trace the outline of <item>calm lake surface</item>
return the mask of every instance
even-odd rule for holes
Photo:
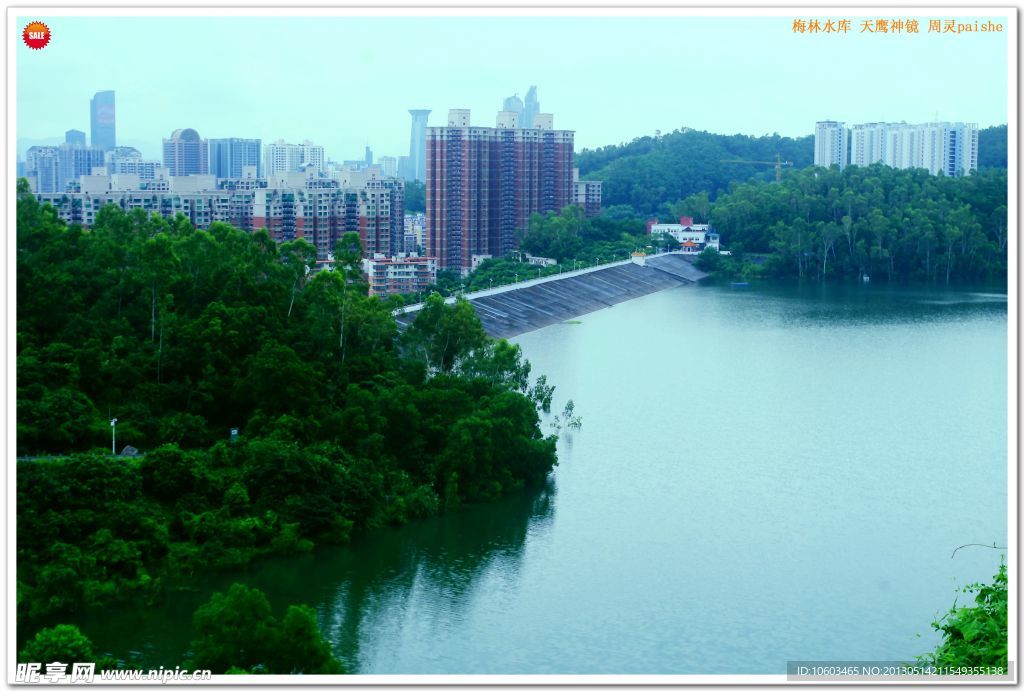
[[[350,545],[299,557],[265,559],[242,573],[210,575],[196,593],[176,594],[155,611],[112,610],[79,622],[99,649],[154,666],[181,664],[191,636],[191,613],[215,591],[237,580],[264,589],[279,616],[288,604],[307,603],[317,610],[322,629],[351,670],[363,673],[784,674],[787,660],[880,661],[910,659],[933,648],[938,639],[929,624],[949,608],[960,585],[993,577],[1002,551],[973,547],[951,552],[962,543],[1007,544],[1007,301],[1004,293],[878,286],[699,286],[661,292],[515,338],[534,367],[556,386],[556,409],[572,397],[584,427],[559,441],[560,462],[545,489],[447,517],[363,535]]]

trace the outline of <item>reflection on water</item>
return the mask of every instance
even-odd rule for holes
[[[424,522],[399,530],[378,531],[364,536],[349,549],[336,550],[316,558],[317,567],[325,570],[326,597],[316,604],[324,633],[351,669],[363,670],[378,666],[389,650],[375,643],[396,636],[394,626],[413,616],[419,624],[434,630],[458,626],[472,601],[482,573],[495,573],[514,583],[528,534],[536,534],[550,525],[554,510],[554,484],[546,484],[542,489],[514,496],[498,505],[474,507],[458,514]],[[361,652],[361,642],[368,649]]]
[[[397,529],[387,528],[360,535],[348,546],[321,549],[311,554],[263,559],[244,571],[206,575],[192,591],[172,593],[155,609],[124,608],[91,614],[80,621],[84,632],[94,640],[98,649],[143,667],[174,666],[185,658],[192,637],[191,614],[214,593],[238,581],[265,591],[279,617],[289,604],[307,604],[316,610],[322,631],[350,670],[362,670],[361,658],[386,652],[372,649],[364,655],[360,650],[360,641],[372,642],[389,631],[387,621],[397,612],[409,611],[411,599],[416,599],[416,617],[425,617],[432,626],[454,626],[462,618],[482,573],[496,572],[514,581],[528,536],[540,534],[550,526],[554,515],[555,486],[550,480],[542,487],[528,490],[492,505],[468,507],[457,513]]]

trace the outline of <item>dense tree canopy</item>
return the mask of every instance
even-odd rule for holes
[[[46,664],[59,661],[69,665],[68,670],[72,663],[95,663],[101,668],[105,666],[105,660],[99,658],[95,655],[92,642],[74,625],[60,624],[53,627],[41,629],[21,650],[18,655],[18,662]]]
[[[576,157],[582,178],[603,181],[603,204],[608,206],[627,205],[637,214],[648,215],[664,211],[662,205],[702,191],[708,192],[712,198],[732,181],[747,180],[754,176],[774,180],[774,168],[769,165],[746,163],[725,163],[734,160],[757,161],[774,161],[777,154],[797,167],[804,167],[813,163],[813,135],[796,139],[774,135],[758,137],[743,135],[721,135],[683,128],[664,135],[639,137],[628,143],[580,151]]]
[[[289,606],[283,619],[279,621],[272,615],[270,604],[263,592],[235,582],[226,593],[215,593],[207,603],[199,607],[192,618],[197,637],[192,644],[192,665],[197,669],[211,669],[215,674],[234,673],[305,674],[341,674],[345,672],[344,666],[335,658],[317,626],[313,610],[306,606]]]
[[[216,222],[208,231],[196,230],[183,218],[169,220],[107,206],[90,230],[65,225],[21,185],[18,206],[18,453],[56,456],[17,463],[19,618],[31,620],[124,598],[154,598],[167,581],[188,577],[203,568],[242,565],[256,555],[310,550],[315,544],[345,542],[353,530],[434,515],[465,502],[484,501],[543,480],[555,462],[555,439],[542,434],[528,366],[517,346],[487,338],[469,305],[431,302],[409,329],[400,334],[388,302],[369,297],[358,273],[358,235],[345,236],[336,248],[334,270],[311,273],[312,248],[300,240],[278,246],[263,231],[250,234]],[[111,458],[111,418],[117,417],[117,446],[134,445],[142,456]]]
[[[843,171],[813,167],[787,173],[781,184],[757,182],[734,184],[710,206],[710,218],[728,248],[741,252],[771,253],[763,268],[770,274],[809,277],[866,274],[891,280],[906,279],[942,282],[991,278],[1005,275],[1007,263],[1007,171],[991,170],[964,177],[951,178],[931,175],[926,170],[900,170],[881,165],[867,167],[847,166]],[[693,211],[704,204],[704,199],[692,197],[682,201],[678,208]]]
[[[1007,125],[1000,125],[979,130],[978,155],[978,168],[982,170],[989,168],[1007,168],[1008,161],[1007,156]]]

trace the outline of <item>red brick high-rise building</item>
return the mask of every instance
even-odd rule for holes
[[[558,211],[575,202],[575,187],[573,181],[573,130],[554,130],[552,114],[537,114],[530,129],[519,128],[517,112],[499,111],[495,128],[471,126],[469,110],[450,110],[448,127],[427,127],[426,215],[427,255],[437,258],[439,269],[468,272],[476,255],[503,256],[516,248],[516,232],[527,228],[531,214]]]

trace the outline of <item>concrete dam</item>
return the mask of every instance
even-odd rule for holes
[[[672,287],[693,283],[708,275],[693,266],[690,257],[675,253],[648,256],[641,262],[628,260],[465,294],[487,333],[495,338],[508,338],[553,324],[558,323],[629,300]],[[400,324],[412,323],[421,305],[410,305],[395,314]]]

